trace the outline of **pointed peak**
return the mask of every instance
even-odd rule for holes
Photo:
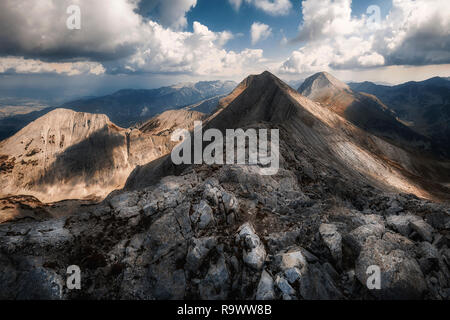
[[[243,87],[247,88],[253,85],[259,86],[257,85],[263,83],[265,83],[263,84],[268,85],[272,84],[276,86],[283,87],[288,87],[283,81],[269,71],[265,71],[261,73],[256,75],[250,75],[242,81],[238,87]]]
[[[350,90],[349,86],[335,77],[329,73],[325,72],[319,72],[307,78],[304,82],[299,88],[298,90],[302,95],[308,96],[315,92],[328,89],[339,90]]]

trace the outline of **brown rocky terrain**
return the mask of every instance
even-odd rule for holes
[[[326,72],[320,72],[306,79],[298,90],[301,94],[333,111],[363,130],[382,138],[393,144],[412,151],[417,150],[431,154],[440,154],[441,150],[433,144],[432,140],[416,132],[397,119],[397,115],[375,96],[370,94],[354,91],[346,84]]]
[[[33,122],[9,139],[0,142],[0,197],[15,195],[27,195],[34,196],[44,202],[53,202],[68,199],[80,199],[101,200],[112,191],[123,187],[128,176],[136,166],[145,164],[168,153],[173,146],[169,136],[161,133],[178,125],[190,127],[195,119],[201,119],[202,113],[184,110],[170,111],[159,116],[139,129],[123,129],[110,122],[106,115],[79,113],[65,109],[57,109]],[[172,123],[169,129],[168,123]]]
[[[263,176],[252,165],[172,165],[167,156],[135,169],[122,190],[113,192],[99,204],[81,207],[77,214],[38,221],[25,220],[0,224],[0,288],[0,298],[17,299],[261,299],[450,299],[450,208],[448,204],[448,189],[433,183],[434,176],[444,180],[449,170],[443,163],[425,163],[413,154],[365,132],[331,110],[306,98],[269,73],[246,78],[208,120],[206,128],[264,128],[280,130],[280,169],[276,175]],[[82,290],[69,290],[65,285],[66,270],[69,265],[79,265],[82,271]],[[367,288],[368,266],[379,266],[381,273],[381,290]]]

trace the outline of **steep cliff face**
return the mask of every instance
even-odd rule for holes
[[[104,197],[114,189],[121,188],[130,172],[138,165],[144,164],[165,154],[170,150],[171,145],[167,138],[148,135],[136,130],[129,130],[121,128],[112,123],[105,115],[80,113],[65,109],[56,109],[33,122],[12,137],[0,143],[1,164],[0,175],[0,196],[23,194],[32,195],[45,202],[74,198],[76,199]]]

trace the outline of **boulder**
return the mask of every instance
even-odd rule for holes
[[[264,264],[266,256],[266,252],[264,246],[260,240],[261,239],[257,236],[253,227],[250,223],[246,223],[238,229],[237,241],[243,246],[243,259],[245,264],[251,268],[255,270],[261,270]]]
[[[274,284],[273,280],[269,273],[265,270],[263,270],[260,280],[258,284],[256,295],[256,300],[271,300],[275,299]]]
[[[416,260],[403,251],[398,249],[393,250],[392,245],[384,240],[371,236],[366,241],[356,262],[356,267],[355,271],[358,279],[363,286],[367,286],[367,281],[370,275],[367,272],[370,266],[378,266],[381,271],[381,289],[374,289],[370,291],[374,296],[380,299],[421,299],[427,287],[425,281],[424,276]]]
[[[426,241],[431,243],[433,241],[433,237],[434,229],[427,223],[424,220],[420,219],[419,220],[411,221],[410,223],[410,227],[419,234],[422,239]]]
[[[339,265],[342,261],[342,239],[341,235],[338,231],[336,226],[333,224],[322,224],[319,229],[320,235],[325,244],[328,248],[333,258]]]
[[[215,247],[217,243],[216,237],[206,237],[204,238],[198,238],[200,239],[194,238],[192,240],[192,244],[189,249],[186,259],[185,270],[192,272],[196,272],[203,262],[206,256],[207,256],[211,249]]]
[[[397,215],[399,216],[394,215],[388,216],[386,219],[387,225],[393,230],[398,232],[403,235],[403,236],[408,237],[412,231],[410,224],[410,222],[418,220],[420,220],[420,218],[416,216],[409,214],[405,215]]]
[[[229,290],[229,282],[230,278],[228,269],[226,265],[224,257],[220,256],[217,262],[211,264],[207,274],[205,278],[200,282],[199,287],[199,291],[201,299],[206,300],[223,300],[227,298]]]
[[[190,217],[192,222],[197,225],[199,229],[204,229],[208,227],[213,221],[214,219],[213,215],[213,211],[206,201],[202,200],[196,207],[195,211]]]
[[[285,278],[278,275],[277,276],[275,282],[279,290],[281,291],[282,295],[286,295],[291,296],[295,295],[295,291],[289,283]]]
[[[320,264],[316,263],[317,264],[309,264],[302,274],[301,278],[299,280],[299,292],[303,299],[310,300],[334,300],[341,299],[343,296],[339,289],[337,287],[332,278]]]

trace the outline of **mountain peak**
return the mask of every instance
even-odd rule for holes
[[[311,76],[305,80],[298,90],[301,94],[308,96],[314,91],[321,90],[327,88],[329,89],[348,90],[350,89],[348,85],[333,76],[329,73],[325,72],[320,72]]]
[[[256,75],[250,75],[242,81],[238,87],[242,86],[245,88],[247,88],[251,86],[258,86],[262,85],[266,86],[270,86],[272,85],[280,87],[288,87],[287,85],[283,83],[284,82],[270,72],[269,71],[265,71],[261,73]]]

